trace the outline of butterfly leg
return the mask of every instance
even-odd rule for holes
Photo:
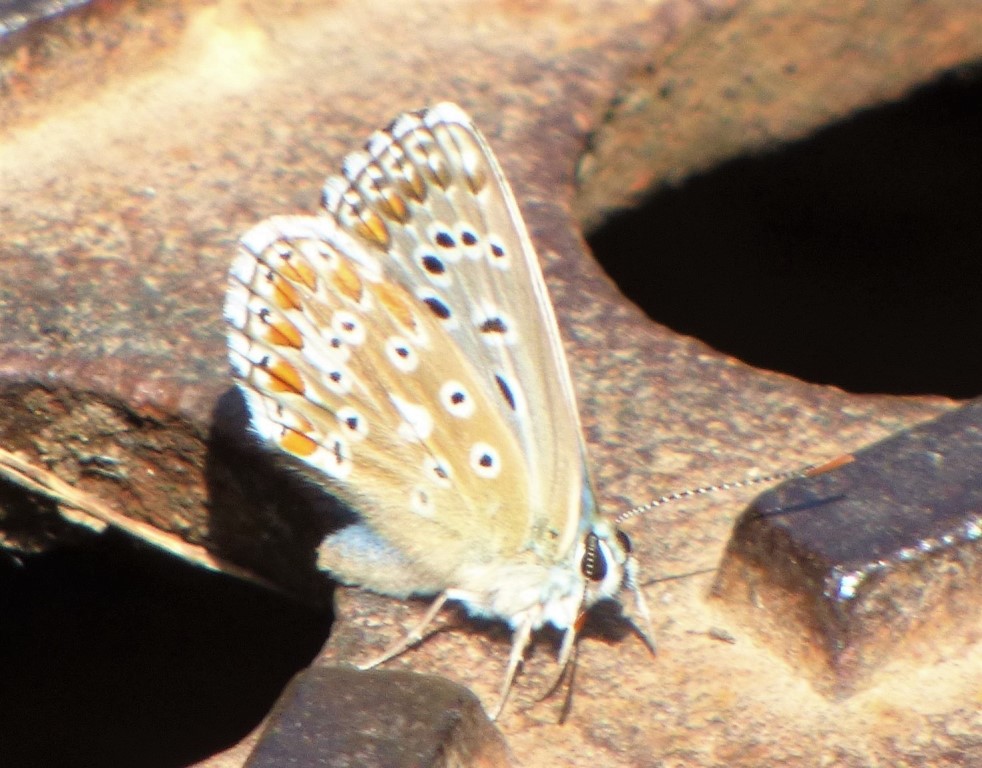
[[[578,628],[575,623],[565,629],[558,657],[559,677],[561,679],[569,663],[575,644]]]
[[[393,644],[380,655],[363,664],[357,665],[359,670],[365,670],[373,668],[399,655],[422,640],[424,631],[434,620],[449,597],[448,592],[440,594],[432,604],[421,621],[415,626],[402,638],[397,642]]]
[[[562,642],[557,659],[558,669],[556,676],[539,699],[541,701],[552,695],[561,685],[571,661],[576,645],[576,640],[578,633],[580,620],[578,619],[576,623],[566,628],[564,632]]]
[[[631,623],[653,655],[656,653],[656,647],[650,614],[642,592],[637,581],[637,564],[633,558],[628,560],[625,569],[625,585],[634,596],[635,600],[637,618],[632,617]]]
[[[513,636],[512,645],[505,677],[500,692],[498,704],[490,715],[492,720],[496,720],[501,713],[504,707],[519,665],[522,661],[526,650],[530,642],[533,621],[530,619],[525,621],[516,628]]]

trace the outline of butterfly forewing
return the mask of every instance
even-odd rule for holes
[[[383,269],[417,299],[421,312],[435,319],[448,344],[462,350],[473,369],[473,382],[493,406],[494,419],[513,433],[526,468],[527,502],[524,549],[531,549],[547,561],[568,557],[580,523],[583,494],[589,495],[579,422],[565,358],[538,261],[513,195],[492,152],[469,118],[455,105],[442,104],[424,112],[402,115],[386,130],[374,134],[363,151],[346,158],[343,176],[329,179],[325,187],[325,210],[350,234],[381,259]]]

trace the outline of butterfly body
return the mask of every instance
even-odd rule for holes
[[[425,621],[429,621],[447,599],[461,602],[472,614],[505,620],[515,631],[502,702],[533,631],[549,622],[566,632],[560,662],[568,660],[579,616],[597,601],[630,587],[645,621],[648,616],[635,582],[635,565],[627,539],[597,513],[568,369],[538,261],[511,191],[489,146],[459,107],[443,103],[426,111],[404,114],[343,162],[343,176],[328,179],[320,215],[272,217],[245,234],[231,270],[225,308],[231,364],[250,411],[253,429],[268,444],[303,462],[308,478],[344,500],[357,516],[355,522],[328,536],[319,549],[319,564],[342,581],[394,596],[439,595]],[[406,648],[419,635],[415,630],[382,659]]]

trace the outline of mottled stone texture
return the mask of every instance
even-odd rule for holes
[[[839,0],[832,5],[821,0],[779,0],[775,2],[733,3],[729,9],[714,8],[710,23],[688,24],[633,64],[578,167],[579,192],[573,206],[576,215],[588,228],[661,186],[677,184],[686,177],[735,156],[773,148],[863,108],[903,96],[916,83],[979,58],[982,38],[982,16],[974,0],[938,3],[912,1],[871,3],[860,0]]]
[[[313,551],[329,505],[253,450],[229,384],[220,312],[225,274],[238,233],[272,213],[313,211],[324,176],[375,128],[400,111],[441,100],[458,101],[485,131],[511,179],[541,256],[569,354],[602,506],[613,512],[667,490],[815,461],[850,451],[951,407],[940,400],[857,397],[758,371],[654,325],[623,300],[585,251],[579,232],[641,193],[748,150],[793,138],[859,108],[894,98],[951,66],[978,58],[982,45],[982,10],[972,2],[821,3],[759,2],[446,2],[184,2],[98,4],[0,52],[0,445],[19,450],[128,514],[212,549],[306,597],[316,593]],[[757,642],[707,597],[711,576],[647,584],[660,653],[654,660],[615,614],[601,613],[584,631],[570,717],[559,727],[562,694],[538,701],[554,677],[552,637],[536,644],[500,727],[518,761],[534,766],[966,764],[982,760],[978,692],[982,686],[982,650],[977,643],[939,660],[907,660],[896,672],[846,701],[833,701],[812,688],[800,662]],[[648,579],[716,567],[745,493],[642,517],[630,530]],[[460,621],[391,665],[447,675],[489,700],[499,685],[508,646],[504,628]],[[393,639],[422,608],[346,590],[340,603],[339,655],[360,658]],[[58,534],[25,525],[3,540],[15,552],[42,549]],[[247,746],[209,763],[241,766]]]

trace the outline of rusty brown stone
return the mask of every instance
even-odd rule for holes
[[[873,685],[878,675],[891,675],[904,665],[923,668],[964,652],[982,637],[978,608],[982,598],[982,403],[976,402],[900,433],[856,453],[853,462],[834,471],[793,481],[758,498],[738,519],[712,590],[729,604],[740,622],[764,643],[811,677],[814,685],[829,696],[846,696]]]
[[[574,214],[588,229],[661,187],[676,185],[688,177],[724,161],[791,142],[863,108],[901,98],[916,85],[966,61],[978,60],[982,36],[982,19],[972,0],[940,3],[903,2],[868,4],[858,0],[837,1],[834,12],[820,0],[706,5],[704,12],[708,23],[680,23],[671,16],[676,4],[664,5],[663,16],[674,32],[637,62],[619,89],[578,168],[579,193],[574,202]]]

